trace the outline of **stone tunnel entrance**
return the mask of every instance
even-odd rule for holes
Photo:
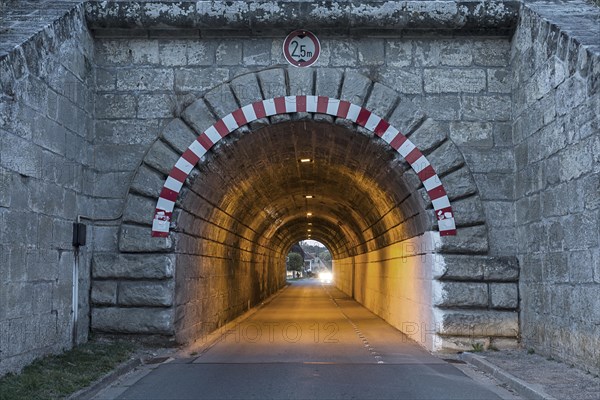
[[[130,189],[120,236],[120,253],[94,256],[92,328],[98,331],[166,335],[181,343],[191,342],[215,330],[285,286],[285,258],[291,245],[310,235],[331,249],[336,286],[431,350],[466,348],[476,340],[501,346],[514,344],[518,334],[516,281],[518,274],[513,262],[484,256],[487,241],[476,188],[459,150],[425,115],[416,115],[406,136],[370,110],[339,100],[315,96],[289,96],[257,101],[239,109],[223,100],[222,119],[211,125],[208,99],[200,99],[188,107],[181,119],[174,119],[148,153]],[[380,113],[387,116],[393,111],[382,92]],[[218,88],[220,102],[231,91]]]

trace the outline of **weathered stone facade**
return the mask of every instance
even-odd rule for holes
[[[326,5],[303,2],[90,2],[74,7],[70,13],[0,59],[2,75],[0,209],[2,252],[0,306],[0,371],[16,369],[35,356],[70,346],[71,222],[81,214],[108,221],[89,223],[87,246],[81,249],[80,340],[84,340],[88,313],[95,331],[163,335],[183,343],[201,337],[278,290],[284,283],[284,259],[290,244],[306,236],[305,202],[298,200],[308,190],[318,191],[314,234],[332,250],[339,287],[430,349],[463,349],[478,341],[499,347],[513,346],[520,335],[529,346],[598,371],[598,236],[598,49],[586,34],[540,20],[547,4],[522,5],[517,2],[342,2]],[[458,236],[439,238],[429,195],[407,163],[384,142],[347,120],[316,113],[281,114],[253,122],[227,136],[204,157],[187,180],[179,198],[169,238],[150,238],[151,219],[166,176],[195,137],[228,113],[254,101],[287,95],[314,95],[345,99],[380,115],[409,136],[434,167],[446,189],[456,216]],[[286,66],[281,49],[283,38],[292,26],[312,29],[319,35],[323,51],[317,64],[305,70]],[[317,172],[299,172],[296,160],[304,154],[312,155]],[[578,2],[569,21],[598,11]],[[56,258],[56,276],[29,255],[32,251],[45,261]],[[297,174],[305,186],[286,186],[285,178]],[[24,333],[34,330],[47,336],[45,343]],[[17,346],[10,337],[24,338]]]
[[[75,254],[72,244],[72,225],[77,215],[88,215],[93,210],[93,181],[90,177],[93,160],[93,108],[94,102],[93,39],[86,27],[83,7],[79,6],[64,15],[68,8],[57,10],[53,17],[62,16],[61,21],[48,25],[52,12],[30,20],[24,17],[20,24],[40,25],[40,31],[30,40],[6,53],[7,45],[0,57],[0,232],[0,372],[16,370],[33,359],[49,352],[59,352],[72,345],[72,282]],[[80,315],[77,341],[87,341],[89,326],[89,302],[91,247],[83,247],[79,253],[79,299]]]
[[[584,364],[598,375],[600,368],[600,350],[598,343],[600,336],[600,252],[600,138],[599,41],[598,10],[570,11],[578,18],[565,18],[561,6],[547,7],[536,4],[524,9],[513,42],[512,58],[513,104],[513,137],[515,148],[515,200],[517,215],[516,237],[518,242],[517,251],[522,269],[521,284],[521,320],[524,343],[541,353],[554,356],[578,365]],[[539,13],[548,20],[540,19]]]

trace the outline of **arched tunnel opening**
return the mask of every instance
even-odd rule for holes
[[[179,342],[190,341],[219,327],[282,288],[286,281],[286,257],[293,244],[309,237],[324,244],[331,252],[336,286],[386,318],[393,314],[407,321],[426,321],[431,317],[418,314],[432,311],[423,307],[431,293],[418,293],[423,272],[414,271],[431,259],[419,258],[417,265],[407,257],[393,267],[386,264],[388,260],[402,258],[402,248],[393,245],[404,244],[434,228],[433,213],[426,212],[422,197],[407,180],[409,164],[383,140],[360,128],[310,120],[289,120],[233,132],[214,146],[189,179],[189,184],[181,193],[175,225],[177,264],[175,291],[175,331]],[[416,241],[406,249],[407,253],[420,253]],[[398,313],[397,307],[406,308],[405,312]],[[373,268],[373,262],[384,269]],[[395,301],[403,296],[405,301]]]

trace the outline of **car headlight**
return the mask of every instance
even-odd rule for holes
[[[333,278],[333,274],[330,272],[323,272],[319,273],[319,279],[322,281],[330,282]]]

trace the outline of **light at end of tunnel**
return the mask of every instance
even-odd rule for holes
[[[312,159],[310,158],[302,158],[298,161],[300,161],[300,163],[308,163],[312,162]]]
[[[315,197],[312,195],[305,195],[305,198],[308,199],[312,199]]]

